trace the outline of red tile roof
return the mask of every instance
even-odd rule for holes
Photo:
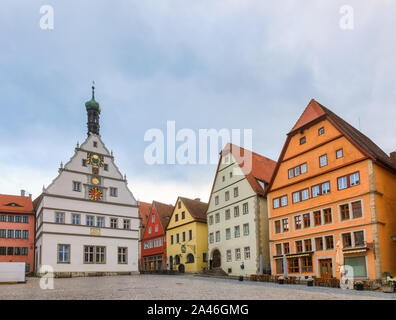
[[[150,213],[150,209],[151,205],[150,203],[142,202],[140,202],[139,209],[138,208],[139,217],[140,217],[142,221],[142,225],[145,226],[147,222],[148,217]]]
[[[24,196],[6,195],[0,194],[0,212],[3,213],[32,213],[34,212],[33,208],[32,199],[30,196]]]
[[[168,225],[174,209],[174,206],[155,201],[153,201],[152,206],[155,207],[155,208],[157,212],[161,223],[164,231],[166,229]]]
[[[264,195],[265,191],[260,185],[257,180],[261,181],[268,184],[270,181],[274,172],[276,165],[276,161],[263,156],[256,153],[233,144],[228,143],[222,151],[222,155],[227,153],[228,151],[231,152],[237,162],[243,171],[247,179],[254,191],[258,194]],[[246,165],[245,167],[244,159],[252,159],[252,166]]]
[[[291,132],[300,128],[321,116],[325,114],[323,107],[313,99],[311,99],[311,100],[292,129]]]
[[[181,200],[182,200],[183,203],[188,211],[194,219],[198,221],[205,222],[207,221],[206,212],[208,207],[208,203],[201,202],[200,200],[196,199],[192,199],[181,197],[177,198]]]

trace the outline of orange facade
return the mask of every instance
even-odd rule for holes
[[[273,274],[283,274],[283,256],[286,255],[289,276],[312,276],[324,278],[341,278],[340,267],[344,265],[352,266],[355,279],[380,279],[383,271],[388,271],[396,275],[396,243],[392,242],[392,234],[396,234],[396,166],[392,164],[390,158],[369,139],[326,108],[312,100],[288,136],[278,162],[268,195],[270,232],[271,268]]]

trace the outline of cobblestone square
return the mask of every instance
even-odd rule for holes
[[[199,300],[203,299],[208,300],[250,300],[259,300],[358,300],[363,299],[367,300],[390,299],[396,300],[396,293],[387,293],[367,291],[345,290],[333,288],[317,287],[308,287],[304,285],[281,285],[273,283],[229,280],[199,277],[190,275],[176,275],[172,276],[160,275],[134,275],[132,276],[119,276],[54,279],[54,289],[41,290],[39,278],[28,278],[26,283],[20,284],[8,284],[0,285],[0,299],[51,299],[73,299],[78,300],[93,299],[97,300],[110,299],[162,300],[164,299]]]

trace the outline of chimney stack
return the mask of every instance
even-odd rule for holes
[[[25,190],[21,190],[21,196],[25,196]]]
[[[392,163],[396,166],[396,151],[394,151],[390,153],[390,159]]]

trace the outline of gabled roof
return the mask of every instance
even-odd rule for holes
[[[208,207],[208,203],[201,202],[201,201],[197,199],[195,200],[187,198],[182,197],[178,197],[183,203],[188,211],[190,213],[194,220],[205,222],[207,221],[206,212]]]
[[[392,163],[389,156],[369,138],[362,133],[333,112],[316,101],[312,99],[289,134],[290,135],[303,128],[310,125],[310,124],[318,119],[327,119],[358,148],[365,154],[374,160],[376,160],[391,168],[396,170],[396,165]]]
[[[33,213],[34,211],[31,197],[22,196],[6,195],[1,194],[0,197],[0,212],[3,213]]]
[[[150,203],[142,202],[141,201],[138,210],[139,217],[140,217],[142,221],[142,225],[145,226],[147,222],[148,217],[150,213],[150,209],[151,205]]]
[[[265,192],[257,180],[259,180],[265,183],[269,183],[270,182],[276,166],[276,162],[273,160],[263,156],[251,151],[230,143],[228,143],[224,148],[221,153],[222,155],[230,151],[244,173],[248,181],[252,188],[257,194],[264,195]],[[243,159],[252,159],[252,165],[250,171],[250,166],[245,166]],[[220,164],[221,158],[219,162]]]
[[[152,206],[155,207],[156,210],[158,214],[160,221],[162,225],[163,230],[165,231],[168,225],[174,209],[174,206],[155,201],[153,201]]]
[[[354,127],[330,110],[319,103],[316,100],[312,99],[311,100],[298,120],[289,133],[280,155],[278,161],[269,189],[270,189],[277,172],[282,161],[286,150],[290,141],[290,138],[298,132],[307,128],[319,121],[326,119],[336,128],[358,149],[369,158],[380,163],[393,171],[396,171],[396,164],[392,163],[390,157],[378,146],[370,139]]]

